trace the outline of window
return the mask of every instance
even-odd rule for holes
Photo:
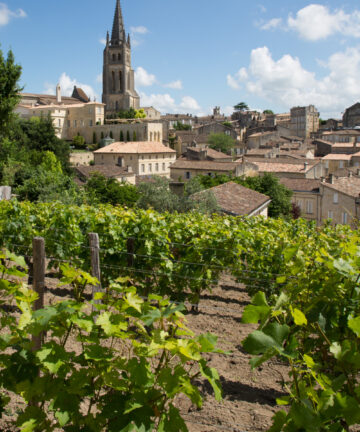
[[[312,214],[313,212],[313,201],[309,200],[306,203],[306,210],[307,214]]]
[[[116,59],[116,57],[114,53],[112,56],[112,60],[115,61]]]
[[[61,127],[61,119],[58,119],[58,127]]]
[[[333,196],[333,203],[336,204],[338,203],[338,194],[336,191]]]
[[[150,162],[149,167],[149,172],[152,172],[152,165]]]
[[[339,161],[339,168],[344,168],[344,161]]]
[[[73,123],[74,127],[77,127],[77,120],[74,120]]]
[[[145,171],[145,164],[141,164],[141,172],[144,173]]]
[[[162,170],[165,171],[165,163],[162,163]]]
[[[342,215],[342,222],[343,224],[347,224],[348,222],[348,216],[347,212],[343,212]]]
[[[98,114],[102,114],[102,108],[101,107],[97,107],[97,112]]]
[[[155,171],[158,172],[159,170],[159,165],[157,162],[155,165]]]
[[[186,176],[185,174],[186,179],[190,179],[191,177],[191,173],[190,172],[186,172]]]
[[[298,206],[301,211],[302,209],[302,200],[297,200],[296,203],[297,207]]]
[[[333,218],[333,211],[328,211],[328,218],[331,219]]]
[[[91,120],[89,120],[89,126],[92,127],[93,125],[93,121]]]

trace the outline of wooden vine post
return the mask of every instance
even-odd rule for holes
[[[33,240],[33,287],[34,291],[38,294],[38,299],[35,301],[34,306],[35,311],[43,308],[44,306],[45,274],[46,269],[45,242],[44,238],[40,237],[35,237]],[[33,351],[36,351],[40,349],[44,338],[44,333],[41,333],[37,336],[32,336],[33,346]]]
[[[92,290],[93,294],[93,300],[96,292],[102,292],[101,283],[100,283],[101,279],[100,262],[100,253],[99,255],[100,250],[99,237],[97,233],[89,233],[88,235],[90,247],[91,261],[91,273],[93,277],[96,277],[100,284],[94,285]],[[95,304],[100,304],[102,300],[94,300]]]

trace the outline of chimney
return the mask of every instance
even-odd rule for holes
[[[334,176],[335,175],[331,174],[329,176],[329,182],[330,184],[334,184]]]
[[[59,83],[56,88],[56,100],[58,104],[60,104],[62,100],[61,95],[61,88]]]

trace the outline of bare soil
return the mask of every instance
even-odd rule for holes
[[[277,361],[269,361],[259,369],[251,370],[249,363],[250,356],[242,350],[241,342],[257,326],[241,324],[241,319],[244,308],[250,300],[244,288],[225,275],[221,280],[218,286],[210,293],[203,294],[200,302],[198,314],[189,310],[187,317],[188,326],[196,334],[209,332],[218,335],[219,347],[230,353],[225,354],[207,354],[206,357],[209,362],[209,366],[214,367],[218,370],[223,388],[223,401],[219,403],[215,400],[211,386],[203,380],[199,379],[198,385],[204,398],[204,404],[202,410],[197,410],[185,396],[179,397],[176,402],[187,425],[190,432],[219,432],[223,431],[238,432],[266,431],[272,424],[271,418],[278,409],[276,405],[276,398],[286,394],[282,384],[288,377],[288,368],[283,364]],[[50,304],[69,296],[70,292],[66,287],[57,288],[58,280],[53,278],[46,278],[46,287],[45,304]],[[21,404],[20,399],[11,402],[4,417],[0,421],[0,431],[13,431],[17,429],[7,428],[7,422],[14,417]]]

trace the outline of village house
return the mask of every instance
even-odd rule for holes
[[[333,224],[349,224],[355,228],[358,222],[360,214],[360,177],[355,177],[350,172],[348,177],[341,177],[337,178],[331,174],[329,182],[321,182],[322,206],[322,220],[328,219],[332,219]]]
[[[321,181],[316,179],[306,179],[284,178],[280,178],[280,183],[293,192],[292,202],[298,206],[301,212],[301,217],[308,220],[315,220],[319,225],[321,221],[321,196],[320,189]]]
[[[343,126],[346,127],[353,127],[360,126],[360,103],[358,102],[346,109],[343,115]]]
[[[185,156],[186,160],[205,160],[221,162],[233,162],[232,156],[226,154],[207,147],[189,146],[186,151]]]
[[[327,141],[334,143],[347,143],[357,141],[355,142],[360,142],[360,130],[355,130],[357,129],[348,130],[344,129],[342,130],[330,131],[322,132],[319,138],[319,139]]]
[[[111,178],[116,179],[119,183],[124,183],[124,182],[135,185],[136,181],[136,176],[131,167],[120,167],[116,165],[96,165],[92,166],[78,166],[75,168],[75,172],[78,178],[85,184],[91,176],[97,173],[109,179]]]
[[[350,154],[343,154],[332,153],[328,154],[322,158],[323,163],[326,170],[326,175],[332,174],[339,169],[345,168],[350,166],[351,164],[352,155]]]
[[[224,123],[217,122],[213,122],[200,126],[199,126],[193,129],[193,131],[197,133],[197,135],[204,135],[217,134],[221,133],[226,135],[229,136],[235,140],[239,139],[238,138],[238,134],[234,128],[223,124]]]
[[[201,197],[201,195],[209,191],[214,195],[218,206],[223,213],[233,216],[261,216],[268,217],[268,209],[271,199],[267,196],[258,192],[233,182],[228,182],[223,184],[192,195],[193,198]]]
[[[176,152],[169,148],[158,142],[116,142],[107,146],[94,151],[94,159],[95,165],[117,165],[120,167],[131,167],[133,172],[138,176],[149,176],[158,175],[164,177],[170,177],[170,166],[176,161]]]
[[[188,181],[198,175],[206,175],[213,176],[216,174],[223,174],[235,177],[243,176],[252,176],[257,175],[257,166],[251,163],[242,161],[230,162],[221,162],[206,160],[190,160],[183,158],[179,158],[170,166],[171,178],[175,181]]]
[[[321,161],[312,159],[302,160],[283,158],[270,159],[258,158],[251,158],[247,160],[258,167],[259,176],[265,173],[271,173],[279,177],[317,179],[324,176],[324,170]]]

